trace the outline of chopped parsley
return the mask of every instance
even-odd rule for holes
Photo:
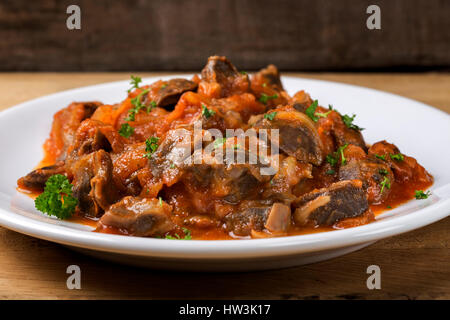
[[[156,108],[157,105],[155,101],[151,101],[149,105],[146,106],[146,109],[147,113],[150,113],[151,110],[155,108]]]
[[[146,145],[145,149],[146,153],[144,156],[145,157],[150,159],[153,153],[157,150],[159,138],[157,137],[152,136],[150,139],[146,139],[145,143]]]
[[[315,122],[317,122],[319,118],[316,115],[315,117],[315,112],[318,106],[318,100],[314,100],[312,104],[305,110],[306,115],[307,115]]]
[[[399,153],[397,154],[390,154],[390,158],[393,160],[402,161],[404,160],[404,158],[403,154]]]
[[[259,97],[259,101],[263,103],[263,104],[267,104],[268,101],[272,99],[276,99],[278,98],[278,94],[275,94],[271,96],[266,95],[268,94],[262,93],[260,99]]]
[[[143,104],[142,103],[142,96],[148,93],[150,91],[147,89],[141,92],[135,97],[131,99],[131,103],[133,106],[129,111],[129,113],[126,119],[124,120],[129,121],[135,121],[135,117],[137,113],[139,113],[140,110],[145,107],[147,108],[147,112],[150,112],[152,108]],[[155,106],[156,108],[156,104],[153,100],[150,106]]]
[[[35,205],[36,209],[51,216],[54,216],[60,219],[65,219],[70,217],[73,213],[78,202],[76,198],[73,195],[72,188],[73,186],[65,175],[57,174],[50,177],[46,182],[44,192],[35,199]]]
[[[346,144],[342,146],[338,148],[339,149],[335,152],[339,155],[340,154],[341,159],[341,163],[344,165],[347,161],[345,157],[343,152],[344,150],[348,145],[349,144]]]
[[[134,133],[134,128],[129,125],[128,123],[124,123],[119,130],[119,134],[123,137],[128,138]]]
[[[176,234],[174,235],[176,236],[166,235],[165,239],[178,240],[190,240],[192,239],[191,232],[190,230],[186,228],[182,228],[182,230],[184,234],[184,235],[182,238],[180,235]]]
[[[330,109],[330,111],[324,113],[320,113],[318,112],[314,114],[318,117],[321,117],[326,118],[331,111]]]
[[[134,89],[135,89],[139,88],[139,84],[143,81],[142,80],[140,77],[131,75],[131,79],[130,84],[132,86],[129,90],[128,88],[128,93],[132,91]]]
[[[210,109],[209,109],[204,105],[202,103],[202,116],[203,116],[207,119],[208,119],[216,113],[214,110]]]
[[[375,157],[384,161],[386,160],[386,156],[385,155],[381,155],[375,154]]]
[[[343,152],[344,150],[348,145],[349,144],[345,144],[337,149],[337,151],[330,154],[326,156],[326,160],[331,166],[335,166],[338,162],[339,156],[341,160],[341,164],[344,165],[347,161],[345,157]]]
[[[336,165],[338,161],[336,157],[334,155],[330,154],[328,156],[327,154],[326,160],[331,166],[335,166]]]
[[[415,197],[417,200],[426,199],[430,196],[431,196],[431,192],[429,191],[428,190],[425,194],[425,192],[421,190],[415,190]]]
[[[163,89],[167,87],[169,85],[167,83],[163,84],[160,88],[161,89]]]
[[[163,206],[163,202],[161,197],[159,197],[159,206],[162,207]]]
[[[390,183],[390,179],[389,178],[385,176],[383,180],[380,184],[382,187],[380,191],[381,195],[382,194],[385,188],[390,189],[391,185]]]
[[[329,171],[328,169],[325,173],[329,175],[333,175],[337,172],[335,170],[331,169]]]
[[[354,124],[353,125],[353,121],[356,116],[354,113],[352,116],[346,115],[341,115],[341,118],[344,123],[348,128],[353,129],[359,131],[365,130],[362,128]]]
[[[241,71],[239,72],[243,75],[247,75],[247,72],[245,71]]]
[[[266,119],[272,121],[275,117],[277,113],[278,112],[272,112],[264,115],[264,119]]]
[[[379,173],[382,175],[387,175],[388,173],[388,171],[387,170],[382,168],[383,169],[379,169]]]

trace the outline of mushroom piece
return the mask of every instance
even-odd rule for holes
[[[150,199],[137,197],[127,196],[120,201],[112,205],[105,213],[102,217],[99,222],[101,226],[112,227],[125,231],[130,235],[148,237],[161,235],[173,229],[175,225],[170,219],[170,214],[173,208],[163,201],[154,198]]]
[[[278,145],[281,150],[287,154],[296,158],[301,161],[308,162],[318,166],[323,162],[323,149],[321,140],[313,122],[308,116],[290,107],[284,107],[279,109],[274,110],[268,113],[275,114],[270,121],[270,117],[265,117],[259,120],[254,126],[256,129],[278,129],[279,137],[279,141],[276,141],[275,136],[268,130],[268,134],[272,142]]]
[[[261,231],[266,230],[272,233],[282,233],[287,232],[291,219],[291,211],[290,207],[282,203],[275,203],[271,206],[251,207],[242,210],[242,211],[229,214],[225,218],[227,230],[239,236],[249,236],[254,231],[260,232]]]
[[[42,191],[44,190],[46,182],[52,175],[59,174],[65,174],[65,167],[63,161],[60,161],[55,164],[50,166],[47,166],[34,170],[25,176],[19,179],[17,183],[18,183],[19,188],[28,189],[26,190]]]
[[[311,223],[316,226],[323,225],[330,226],[343,219],[356,217],[365,213],[369,208],[366,194],[362,186],[362,182],[358,180],[350,180],[346,181],[341,181],[333,184],[329,187],[315,190],[300,197],[294,204],[296,208],[293,217],[296,225],[303,226]]]

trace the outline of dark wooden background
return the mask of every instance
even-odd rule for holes
[[[0,0],[0,71],[58,71],[199,70],[208,56],[214,54],[227,55],[241,69],[250,70],[259,68],[268,63],[274,63],[284,70],[409,70],[450,69],[450,0],[338,0],[300,0],[294,1],[280,0],[135,0],[117,1],[99,0],[95,1],[81,0]],[[71,31],[66,28],[66,7],[71,4],[79,4],[82,14],[82,29]],[[366,7],[374,3],[381,7],[382,30],[367,30],[366,25]]]

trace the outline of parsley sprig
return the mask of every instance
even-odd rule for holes
[[[326,160],[331,166],[335,166],[338,162],[339,157],[342,165],[345,165],[347,161],[347,160],[344,155],[344,151],[346,147],[347,149],[348,144],[346,144],[340,147],[334,152],[333,153],[326,156]]]
[[[129,125],[128,123],[124,123],[123,125],[122,123],[120,130],[119,128],[119,133],[122,137],[129,138],[134,132],[134,128]]]
[[[266,119],[272,121],[275,117],[277,113],[278,112],[270,112],[272,113],[268,113],[264,115],[264,119]]]
[[[259,99],[260,102],[264,104],[267,104],[268,101],[272,99],[276,99],[278,98],[278,94],[273,94],[275,95],[270,96],[264,93],[262,93],[260,98]]]
[[[145,147],[146,154],[143,156],[145,157],[149,159],[150,159],[154,152],[157,150],[158,146],[159,138],[157,137],[152,136],[150,139],[146,139],[145,143],[146,145],[146,149]]]
[[[129,94],[132,90],[139,88],[139,84],[143,81],[142,80],[141,78],[137,76],[131,75],[131,80],[130,82],[131,88],[127,90]]]
[[[174,235],[176,236],[166,235],[165,239],[178,240],[190,240],[192,239],[191,232],[190,230],[186,228],[182,228],[183,233],[184,233],[183,237],[177,234]]]
[[[415,198],[418,200],[427,199],[430,195],[431,197],[431,192],[429,191],[425,192],[421,190],[415,190]]]
[[[209,109],[204,105],[202,103],[202,116],[203,116],[207,119],[208,119],[216,113],[214,110],[210,109]]]
[[[391,185],[390,179],[389,179],[386,175],[381,183],[380,182],[381,187],[380,194],[382,194],[385,188],[390,189]]]
[[[365,130],[362,128],[354,124],[353,125],[354,118],[357,116],[354,114],[351,116],[344,114],[346,115],[341,115],[341,118],[344,123],[348,128],[353,129],[359,131]]]
[[[390,158],[393,160],[399,161],[403,161],[404,159],[404,158],[403,154],[399,153],[397,154],[390,154]]]
[[[51,216],[54,216],[60,219],[65,219],[70,217],[73,213],[78,202],[76,198],[73,196],[72,187],[73,187],[66,176],[59,174],[57,174],[50,177],[47,181],[45,187],[44,192],[35,199],[35,205],[36,209]]]

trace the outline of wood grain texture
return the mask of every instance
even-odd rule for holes
[[[0,71],[96,71],[143,70],[198,70],[205,64],[205,57],[214,54],[226,55],[239,67],[245,69],[259,69],[269,60],[283,70],[336,70],[386,68],[450,68],[450,20],[448,16],[450,0],[379,0],[375,2],[381,9],[381,30],[368,30],[366,26],[366,8],[374,2],[370,0],[342,0],[338,1],[322,0],[214,0],[153,0],[149,1],[135,0],[118,1],[104,0],[42,0],[38,1],[16,0],[2,0],[0,4]],[[66,8],[73,3],[81,7],[81,30],[67,30],[66,25]]]
[[[0,228],[0,299],[120,299],[143,298],[162,299],[166,298],[213,299],[331,299],[450,299],[450,252],[450,217],[424,228],[384,240],[357,252],[327,261],[307,266],[263,272],[245,273],[199,274],[148,270],[118,265],[94,259],[77,253],[58,245]],[[450,113],[450,75],[437,73],[421,74],[293,74],[309,78],[332,80],[371,87],[392,92],[428,103]],[[23,101],[54,92],[80,86],[129,78],[127,74],[94,73],[54,74],[0,73],[0,109],[5,109]],[[82,290],[68,290],[66,286],[66,267],[72,264],[80,265],[82,272]],[[373,264],[379,265],[382,273],[382,290],[368,290],[366,286],[366,268]],[[145,76],[160,76],[161,74],[150,73]]]

